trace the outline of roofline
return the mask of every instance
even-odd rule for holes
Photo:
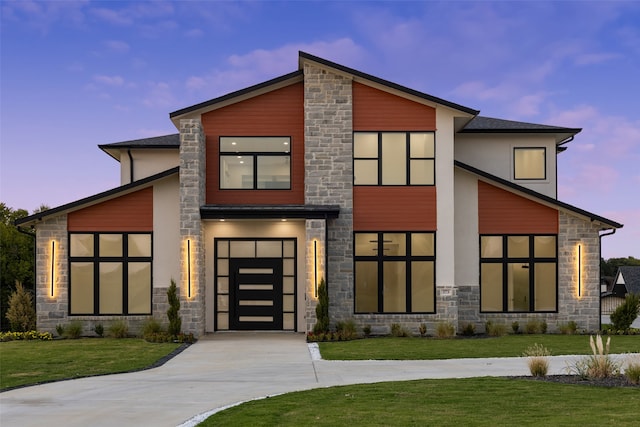
[[[303,70],[298,70],[279,77],[236,91],[227,94],[219,97],[172,112],[169,115],[170,119],[180,116],[229,100],[267,87],[275,84],[284,82],[286,81],[303,75]]]
[[[341,208],[337,205],[306,205],[207,205],[201,206],[200,211],[201,219],[318,219],[337,218]]]
[[[588,218],[592,221],[596,221],[616,229],[622,228],[624,225],[606,218],[565,203],[553,198],[529,189],[513,183],[504,179],[488,173],[469,165],[456,160],[454,160],[454,165],[460,168],[494,182],[543,201],[550,204]]]
[[[457,133],[551,133],[549,134],[567,133],[576,134],[581,132],[583,128],[570,128],[559,127],[555,128],[546,128],[512,129],[470,129],[464,128]]]
[[[433,96],[389,81],[336,63],[310,54],[299,50],[299,58],[308,60],[336,69],[345,73],[354,75],[366,80],[369,80],[376,83],[435,103],[443,105],[462,112],[476,116],[480,113],[480,111],[451,102],[438,97]]]
[[[80,207],[120,193],[124,193],[137,188],[142,187],[152,182],[172,175],[178,173],[180,167],[175,167],[159,173],[100,193],[44,211],[25,217],[19,219],[14,221],[14,225],[18,226],[40,220],[44,218]]]

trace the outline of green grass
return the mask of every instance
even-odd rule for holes
[[[606,424],[620,426],[637,425],[640,394],[639,389],[593,387],[501,378],[472,378],[466,379],[408,381],[334,387],[286,394],[243,404],[212,415],[201,426],[300,426],[304,425],[325,426],[462,426],[513,426],[536,425],[578,426]]]
[[[322,342],[318,344],[323,358],[329,360],[424,360],[462,358],[501,357],[514,357],[521,356],[527,347],[536,343],[541,344],[551,351],[552,355],[590,354],[589,335],[557,335],[553,334],[531,335],[508,335],[494,338],[446,339],[424,338],[403,338],[383,337],[341,342]],[[633,336],[611,336],[611,353],[640,353],[640,335]]]
[[[33,384],[55,380],[68,379],[103,374],[122,372],[148,367],[177,348],[180,344],[168,343],[149,343],[141,339],[97,339],[39,341],[15,341],[0,343],[0,389]]]

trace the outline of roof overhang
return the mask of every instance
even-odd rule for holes
[[[205,205],[200,208],[201,219],[205,220],[218,219],[216,220],[237,219],[260,219],[264,220],[299,219],[322,219],[337,218],[341,208],[337,205]]]
[[[115,143],[104,144],[98,145],[98,147],[119,162],[122,154],[123,150],[140,149],[179,149],[180,145],[180,138],[179,134],[171,134],[162,136],[139,139],[126,141]]]

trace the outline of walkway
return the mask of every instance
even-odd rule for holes
[[[28,387],[0,393],[0,423],[3,427],[18,426],[72,427],[77,426],[136,426],[147,425],[171,427],[194,424],[193,417],[221,407],[265,396],[313,388],[347,384],[428,378],[461,378],[465,377],[527,375],[529,370],[522,358],[469,359],[426,361],[336,361],[313,360],[303,335],[288,333],[218,333],[200,340],[161,367],[139,372],[87,378]],[[572,357],[552,357],[550,374],[565,373],[566,364]]]

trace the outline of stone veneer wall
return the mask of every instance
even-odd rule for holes
[[[351,80],[311,64],[304,64],[305,158],[305,203],[319,205],[340,204],[339,218],[327,220],[328,234],[327,250],[328,254],[326,282],[329,294],[329,315],[332,323],[351,318],[353,311],[353,218],[352,113],[352,84]],[[308,318],[307,325],[312,321]]]
[[[182,319],[182,328],[184,332],[190,332],[197,336],[203,335],[205,331],[205,280],[204,231],[200,217],[200,206],[205,203],[205,135],[200,121],[196,119],[186,119],[180,121],[180,217],[181,277],[178,284],[180,291],[181,306],[179,312]],[[191,298],[188,297],[187,257],[187,239],[190,239],[191,253]]]
[[[599,227],[593,223],[559,211],[558,258],[558,313],[486,313],[479,313],[480,290],[478,285],[459,285],[459,329],[472,322],[478,332],[484,332],[484,324],[487,320],[506,323],[509,332],[513,321],[519,322],[521,331],[529,320],[543,320],[547,322],[549,332],[557,332],[558,326],[574,320],[577,324],[579,330],[591,332],[599,330],[600,324],[600,248]],[[582,262],[581,297],[578,296],[578,243],[582,248]]]
[[[317,267],[317,284],[320,284],[321,279],[325,277],[325,246],[326,248],[325,235],[326,225],[325,220],[314,219],[305,221],[305,232],[306,258],[305,266],[306,270],[305,285],[305,331],[308,332],[312,331],[317,319],[315,309],[318,301],[315,290],[316,286],[316,279],[315,275]],[[316,252],[314,252],[314,241],[317,241],[316,248]],[[317,266],[314,265],[317,258]]]

